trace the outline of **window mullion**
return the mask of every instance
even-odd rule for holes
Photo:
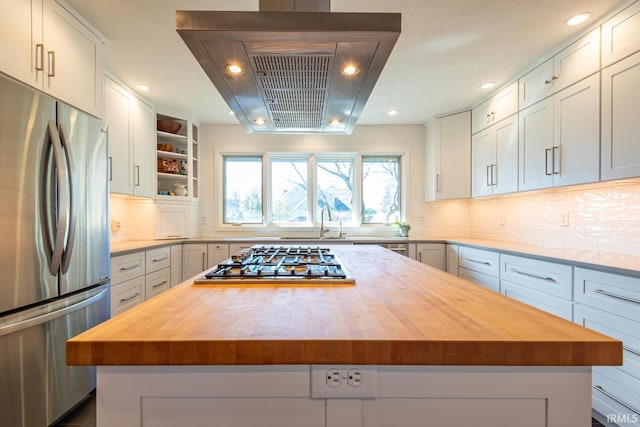
[[[309,184],[307,189],[308,201],[308,208],[310,217],[309,220],[312,225],[316,225],[319,221],[317,217],[317,211],[316,207],[318,202],[317,197],[318,197],[317,190],[317,164],[315,155],[310,155],[308,161],[309,161],[308,174],[308,180]]]

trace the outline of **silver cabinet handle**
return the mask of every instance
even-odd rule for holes
[[[546,176],[552,175],[553,172],[549,172],[549,153],[552,152],[552,148],[547,148],[549,149],[545,149],[545,175],[548,175]]]
[[[632,349],[626,346],[623,346],[623,350],[633,354],[637,356],[640,356],[640,352]]]
[[[47,76],[50,77],[55,77],[55,51],[49,51],[47,52],[48,60],[48,71]]]
[[[204,271],[206,268],[206,262],[205,257],[206,259],[206,255],[203,251],[202,256],[202,270]]]
[[[553,147],[552,148],[552,174],[560,174],[560,165],[559,161],[560,157],[560,148],[559,146],[555,146]],[[556,153],[557,151],[558,165],[558,170],[556,171]]]
[[[553,83],[554,81],[558,79],[558,77],[554,75],[551,79],[545,80],[545,84],[548,84],[546,85]]]
[[[152,284],[152,288],[156,288],[161,287],[167,284],[168,283],[165,279],[165,281],[163,281],[157,284],[153,285]]]
[[[473,263],[480,264],[490,266],[491,266],[491,263],[486,261],[481,261],[469,258],[465,256],[465,257],[462,258],[465,260]]]
[[[166,256],[162,256],[164,257],[156,258],[152,259],[152,263],[155,263],[164,261],[168,260],[168,257]]]
[[[513,268],[509,270],[509,271],[522,275],[529,277],[547,281],[556,282],[556,280],[552,277],[547,277],[534,274],[517,270]]]
[[[486,168],[486,184],[487,186],[491,186],[492,184],[492,179],[491,175],[492,175],[491,171],[492,165],[487,165]]]
[[[113,179],[113,170],[112,166],[113,160],[112,156],[110,156],[108,157],[109,163],[109,179],[107,180],[112,181]]]
[[[593,388],[618,403],[636,414],[640,415],[640,412],[625,402],[616,397],[609,392],[605,390],[602,386],[597,385],[593,387]]]
[[[635,299],[630,297],[624,296],[599,289],[598,289],[593,292],[595,293],[614,298],[637,304],[640,304],[640,300]]]
[[[122,298],[121,297],[120,302],[126,302],[132,300],[141,295],[139,292],[136,292],[136,293],[128,297]]]
[[[128,267],[121,267],[119,271],[122,272],[129,271],[140,267],[140,264],[136,264]]]
[[[492,164],[491,167],[491,185],[493,186],[497,185],[496,178],[495,180],[497,173],[496,175],[497,164]]]
[[[134,185],[136,186],[140,186],[140,167],[139,165],[135,165],[134,167],[136,171],[136,181]]]
[[[440,192],[440,174],[436,174],[436,192]]]
[[[44,48],[43,44],[36,44],[36,61],[35,70],[38,71],[44,71]]]

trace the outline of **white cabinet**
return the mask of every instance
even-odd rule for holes
[[[482,249],[463,246],[459,247],[459,277],[463,278],[478,284],[499,293],[499,267],[500,253]]]
[[[145,276],[145,299],[149,299],[165,291],[170,288],[171,284],[171,269],[168,267],[157,271],[153,272]]]
[[[599,176],[599,75],[596,74],[520,112],[519,117],[519,191],[531,190],[556,186],[577,184],[597,181]]]
[[[0,70],[32,86],[87,112],[98,117],[102,117],[102,94],[103,44],[98,36],[71,13],[68,5],[63,6],[54,0],[16,0],[4,5],[0,22]]]
[[[572,274],[573,270],[572,266],[545,261],[504,254],[501,257],[500,285],[501,293],[507,296],[569,320],[572,320],[573,305],[572,300]]]
[[[430,243],[418,243],[416,246],[416,259],[420,262],[437,268],[442,270],[446,270],[446,244]]]
[[[472,133],[476,133],[514,114],[518,111],[518,82],[516,81],[499,91],[489,99],[484,102],[473,109],[472,114]]]
[[[147,274],[171,267],[171,260],[170,247],[166,246],[160,248],[147,250],[145,256],[146,262],[146,266],[145,270]]]
[[[458,270],[459,268],[459,246],[452,244],[447,244],[446,261],[446,271],[451,274],[458,276],[459,272]]]
[[[602,70],[602,127],[601,176],[602,180],[620,179],[640,176],[640,151],[638,141],[638,135],[640,135],[640,120],[638,120],[636,112],[640,110],[640,52]]]
[[[463,112],[435,119],[433,137],[427,148],[427,199],[435,200],[465,198],[470,197],[470,168],[471,154],[470,111]]]
[[[640,50],[640,3],[636,2],[613,17],[602,25],[602,44],[601,48],[602,66],[606,67]]]
[[[204,271],[208,268],[208,249],[206,243],[200,244],[193,244],[183,244],[182,251],[182,279],[183,281]]]
[[[475,197],[514,192],[518,191],[518,115],[513,115],[480,132],[473,135],[472,142],[472,196]]]
[[[178,244],[176,245],[172,245],[170,250],[171,264],[171,286],[175,286],[183,281],[182,276],[182,244]]]
[[[597,28],[578,40],[542,64],[530,71],[519,79],[519,108],[524,109],[588,76],[597,72],[600,67],[600,29]]]
[[[181,201],[175,200],[177,198],[169,198],[165,199],[155,199],[155,239],[191,238],[196,237],[199,233],[199,223],[198,219],[199,213],[199,206],[198,201],[193,199]]]
[[[224,261],[230,257],[228,244],[214,243],[212,244],[208,244],[208,266],[212,267]]]
[[[104,109],[105,119],[108,126],[109,150],[109,172],[110,192],[128,195],[147,197],[153,197],[155,193],[155,167],[154,163],[155,143],[155,128],[153,108],[143,102],[117,82],[105,75],[104,97],[105,101]]]

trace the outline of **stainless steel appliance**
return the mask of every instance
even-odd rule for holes
[[[330,249],[325,247],[281,246],[256,246],[231,257],[205,273],[203,277],[195,280],[195,284],[221,284],[244,283],[248,282],[264,284],[285,283],[318,284],[354,284],[355,280],[349,276]]]
[[[51,425],[95,389],[95,367],[66,367],[65,348],[67,339],[109,318],[109,262],[107,146],[105,132],[100,121],[0,74],[0,269],[2,276],[0,288],[0,424],[5,427],[39,427]]]

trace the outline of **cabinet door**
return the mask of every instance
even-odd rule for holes
[[[551,160],[553,148],[553,98],[548,98],[520,112],[519,117],[519,191],[552,187],[553,181]]]
[[[166,268],[161,270],[154,272],[145,276],[145,295],[146,299],[150,299],[150,298],[163,292],[170,288],[171,275],[170,268]]]
[[[104,114],[108,129],[109,169],[109,176],[110,192],[122,194],[132,194],[132,180],[133,176],[131,166],[133,162],[133,151],[129,136],[130,125],[129,121],[130,113],[129,95],[122,87],[109,78],[105,78],[104,95]]]
[[[41,23],[42,9],[42,0],[14,0],[5,3],[0,18],[0,71],[5,73],[27,84],[42,89],[43,71],[36,71],[36,66],[41,67],[44,53],[42,49],[42,27]]]
[[[472,136],[472,197],[478,197],[492,195],[493,175],[493,171],[495,167],[495,127],[492,126]]]
[[[598,73],[554,95],[554,149],[552,154],[553,162],[553,186],[571,185],[598,181],[600,164],[600,77]]]
[[[554,75],[556,79],[554,85],[554,90],[559,91],[584,78],[598,71],[600,67],[600,27],[598,27],[554,56]]]
[[[156,177],[156,168],[155,155],[156,151],[155,128],[156,124],[155,119],[155,113],[152,107],[138,100],[132,100],[132,123],[131,136],[133,148],[133,191],[136,196],[153,197],[156,193],[155,187]]]
[[[97,117],[102,117],[103,53],[102,41],[64,8],[54,0],[44,0],[43,14],[44,60],[45,75],[44,84],[44,90],[54,96]]]
[[[171,286],[175,286],[183,281],[182,276],[182,244],[174,245],[170,248],[171,257]]]
[[[212,267],[216,265],[229,258],[229,244],[208,244],[208,267]]]
[[[171,266],[170,247],[160,247],[162,248],[151,249],[146,251],[146,272],[147,274],[168,268]]]
[[[183,259],[182,264],[182,277],[183,281],[204,271],[207,269],[207,244],[184,244],[182,250]]]
[[[470,194],[471,180],[471,150],[470,111],[464,112],[440,118],[436,120],[435,136],[436,142],[437,173],[435,178],[436,192],[435,196],[437,200],[445,199],[468,198]]]
[[[495,153],[495,163],[492,171],[493,187],[493,194],[501,194],[514,192],[518,192],[518,116],[514,114],[510,117],[494,125]]]
[[[447,247],[446,265],[447,269],[446,271],[451,274],[458,276],[459,272],[458,271],[459,263],[458,258],[459,250],[459,246],[457,245],[448,244]]]
[[[602,44],[601,48],[602,60],[602,66],[605,67],[634,53],[640,50],[640,3],[635,3],[613,17],[602,25]]]
[[[472,114],[472,132],[475,133],[502,120],[518,111],[518,82],[516,81],[498,92],[488,100],[473,109]]]
[[[416,253],[418,261],[425,264],[435,267],[442,270],[446,270],[446,259],[445,244],[417,244]]]
[[[640,121],[634,112],[640,111],[640,52],[605,69],[602,72],[602,123],[601,179],[606,180],[627,178],[640,176],[640,149],[638,149],[638,135],[640,135]]]
[[[116,256],[111,258],[110,269],[112,286],[137,277],[143,277],[146,273],[146,260],[145,251]]]
[[[139,277],[114,286],[112,284],[111,293],[111,317],[121,313],[145,300],[145,276]]]
[[[156,215],[156,238],[161,239],[167,239],[189,237],[189,225],[192,219],[190,216],[190,207],[188,204],[170,203],[161,203],[157,200],[155,205]]]
[[[530,71],[519,79],[519,105],[520,109],[524,109],[553,94],[554,83],[553,57]]]

